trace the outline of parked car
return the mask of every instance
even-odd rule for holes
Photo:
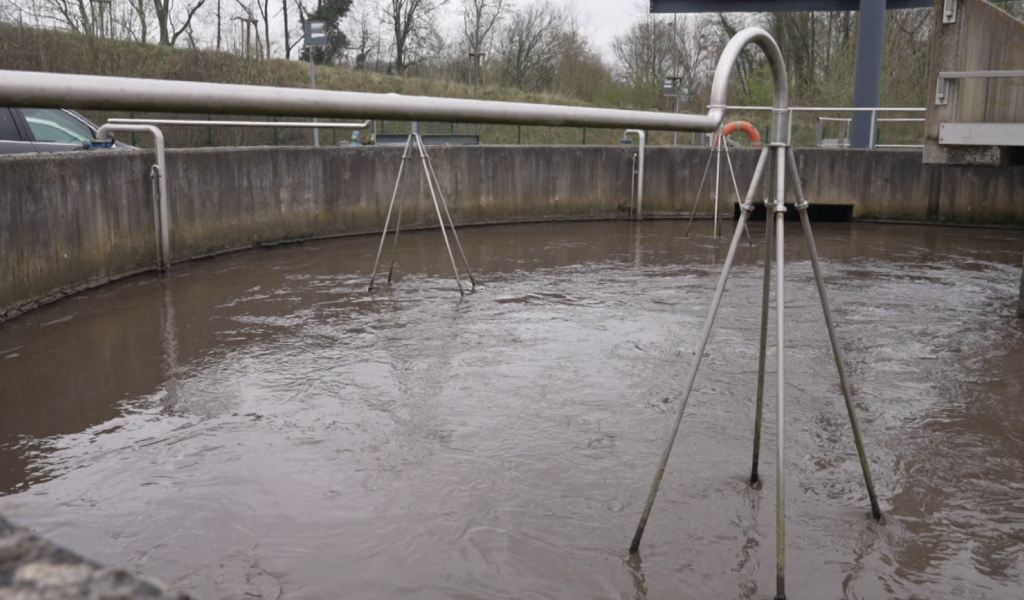
[[[35,152],[57,152],[83,149],[84,143],[95,138],[98,127],[87,119],[73,111],[65,109],[37,108],[12,108],[0,107],[0,155]],[[114,147],[123,148],[134,148],[128,145],[117,142]]]

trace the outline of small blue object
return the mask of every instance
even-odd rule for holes
[[[114,139],[99,140],[101,139],[94,139],[92,140],[87,140],[83,142],[83,146],[87,149],[96,148],[112,148],[114,145]]]
[[[362,145],[360,139],[360,135],[358,131],[353,131],[351,140],[349,146],[357,146]]]
[[[634,141],[630,138],[625,138],[621,140],[620,139],[620,144],[625,144],[632,145]]]

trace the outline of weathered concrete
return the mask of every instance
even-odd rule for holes
[[[382,227],[401,157],[398,147],[207,149],[167,152],[172,258],[176,260],[266,243],[375,231]],[[0,294],[0,315],[10,316],[59,295],[155,266],[156,242],[148,173],[153,153],[98,151],[0,158]],[[490,223],[528,220],[624,218],[629,214],[630,146],[479,146],[431,148],[439,179],[457,223]],[[920,152],[823,149],[796,150],[807,197],[814,203],[852,204],[855,218],[899,219],[1024,225],[1024,168],[940,167],[922,166]],[[687,216],[710,153],[702,148],[656,146],[647,149],[644,216]],[[437,222],[418,160],[412,167],[403,226],[431,226]],[[742,190],[747,187],[758,152],[736,149],[731,154]],[[724,210],[731,212],[732,187],[723,173]],[[711,212],[709,181],[697,211]]]
[[[964,79],[951,82],[949,103],[939,106],[935,104],[937,75],[941,71],[1013,70],[1024,69],[1024,24],[1001,9],[984,0],[961,0],[957,3],[956,23],[946,24],[942,22],[943,2],[937,0],[934,11],[934,28],[925,131],[924,163],[933,164],[975,164],[1006,165],[1011,154],[1007,148],[992,147],[940,146],[938,140],[940,124],[947,122],[1024,123],[1024,79]]]
[[[0,600],[80,600],[84,599],[107,600],[188,600],[186,595],[171,595],[157,582],[141,578],[120,569],[108,569],[77,555],[10,523],[0,516]]]

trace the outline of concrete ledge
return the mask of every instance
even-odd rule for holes
[[[283,242],[381,231],[401,159],[402,147],[223,148],[168,151],[167,155],[172,257],[175,261]],[[0,157],[0,293],[0,320],[76,291],[152,268],[155,264],[156,240],[148,170],[154,159],[152,152],[97,151]],[[432,159],[455,221],[460,224],[628,218],[633,145],[612,146],[487,146],[430,148]],[[833,149],[798,149],[796,153],[807,198],[814,204],[853,204],[855,218],[986,224],[1024,225],[1024,200],[1015,190],[1024,189],[1024,167],[1003,168],[922,166],[920,151]],[[644,216],[687,217],[711,153],[705,148],[656,146],[647,149]],[[411,162],[402,227],[435,227],[436,219],[419,162]],[[736,149],[729,153],[744,194],[757,159],[757,150]],[[730,210],[736,198],[727,174],[723,173],[723,210]],[[709,183],[697,207],[698,213],[711,213]]]
[[[187,600],[188,596],[168,594],[158,582],[137,577],[121,569],[108,569],[79,556],[12,524],[0,516],[0,600],[80,600],[84,599],[105,600]]]

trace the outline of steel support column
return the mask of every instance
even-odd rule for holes
[[[886,5],[886,0],[860,0],[860,14],[855,76],[854,99],[854,107],[879,107],[882,55]],[[871,146],[875,114],[868,112],[858,112],[853,115],[850,145],[855,148],[867,148]]]

